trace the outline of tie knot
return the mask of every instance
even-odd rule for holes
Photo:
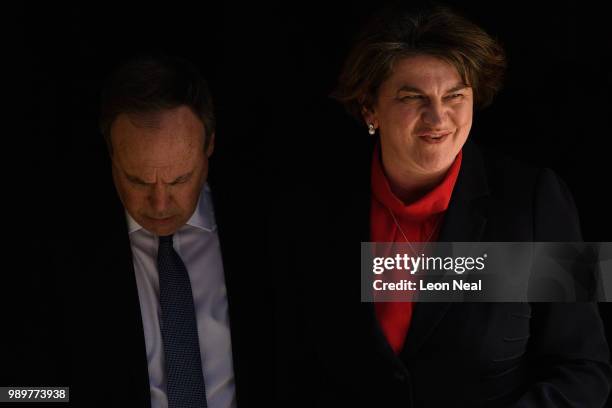
[[[173,235],[168,235],[166,236],[159,236],[159,242],[160,246],[163,245],[167,245],[172,246],[173,242]]]

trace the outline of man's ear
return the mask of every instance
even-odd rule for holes
[[[367,106],[362,106],[361,113],[367,127],[371,124],[374,126],[374,129],[378,129],[379,125],[376,113],[371,109],[366,107]]]
[[[213,133],[209,136],[206,137],[210,138],[207,140],[207,144],[206,148],[205,153],[208,158],[210,158],[214,150],[215,138],[215,133]]]

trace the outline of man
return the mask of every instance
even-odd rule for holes
[[[86,263],[81,286],[94,288],[77,303],[96,312],[84,318],[76,331],[73,348],[76,354],[70,400],[91,404],[92,398],[109,398],[106,407],[129,401],[135,406],[170,407],[225,407],[248,406],[255,389],[253,375],[255,369],[250,348],[263,352],[256,339],[244,340],[255,320],[245,316],[258,310],[257,303],[245,300],[248,294],[241,286],[253,289],[253,284],[244,279],[238,287],[233,274],[240,266],[236,252],[248,260],[257,245],[236,249],[241,227],[249,228],[229,201],[219,204],[218,196],[229,196],[221,187],[212,189],[207,182],[209,163],[215,144],[215,120],[211,98],[206,83],[193,66],[183,60],[165,57],[129,60],[112,75],[102,94],[100,125],[108,147],[116,196],[113,203],[97,207],[106,209],[94,229],[99,236],[97,243],[83,249],[82,262]],[[92,371],[78,356],[84,346],[95,338],[99,346],[93,376],[79,376],[80,371]],[[95,396],[95,384],[101,381],[110,393],[102,397]],[[225,212],[231,212],[236,224],[217,222]],[[93,301],[100,292],[108,301]],[[212,191],[218,192],[213,205]],[[258,329],[265,327],[259,318]]]

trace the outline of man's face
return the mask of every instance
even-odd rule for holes
[[[365,120],[379,129],[383,157],[402,164],[405,169],[416,174],[427,174],[446,169],[450,166],[466,141],[472,124],[473,104],[473,96],[472,89],[464,84],[457,70],[450,64],[433,56],[422,55],[400,59],[396,62],[391,76],[380,86],[377,100],[371,111],[364,110]]]
[[[205,135],[205,130],[202,122],[188,107],[183,106],[153,114],[142,115],[120,114],[113,123],[111,128],[112,158],[112,170],[114,182],[120,198],[125,208],[132,218],[148,231],[157,235],[169,235],[174,233],[189,220],[195,209],[203,185],[207,177],[208,169],[208,159],[212,153],[214,144],[213,135]],[[212,137],[206,151],[204,151],[204,137]]]

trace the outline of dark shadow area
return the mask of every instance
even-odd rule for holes
[[[0,356],[0,385],[67,385],[82,373],[73,372],[70,364],[75,342],[73,300],[80,281],[64,271],[78,271],[83,248],[102,234],[114,195],[106,147],[97,127],[99,90],[106,76],[120,62],[135,55],[161,51],[193,61],[210,84],[217,116],[216,150],[211,165],[211,177],[228,186],[225,193],[236,201],[234,209],[249,220],[239,230],[241,238],[252,243],[250,261],[253,285],[248,291],[260,291],[262,319],[253,336],[269,346],[261,352],[262,378],[296,358],[290,347],[276,347],[277,337],[299,326],[299,317],[282,303],[293,280],[290,266],[274,265],[276,252],[285,250],[284,240],[303,233],[295,228],[310,210],[298,200],[312,184],[331,191],[360,170],[360,141],[368,130],[350,118],[329,96],[357,30],[378,7],[370,2],[337,3],[231,6],[220,1],[199,6],[153,5],[116,8],[105,4],[64,7],[49,5],[15,11],[15,56],[10,58],[18,74],[5,79],[17,89],[21,117],[8,119],[5,137],[10,140],[4,159],[9,168],[7,185],[9,238],[8,260],[2,268],[3,328]],[[540,3],[453,1],[465,14],[498,38],[507,50],[509,66],[504,88],[489,108],[476,114],[470,137],[481,144],[538,167],[551,167],[567,184],[578,208],[584,241],[611,241],[612,219],[607,193],[610,173],[609,138],[610,97],[612,93],[610,25],[603,4],[571,1],[548,6]],[[612,304],[599,305],[608,337],[612,345]],[[269,233],[269,227],[281,225],[285,235]],[[268,380],[265,395],[275,392],[272,378]],[[96,284],[89,276],[86,284]]]

